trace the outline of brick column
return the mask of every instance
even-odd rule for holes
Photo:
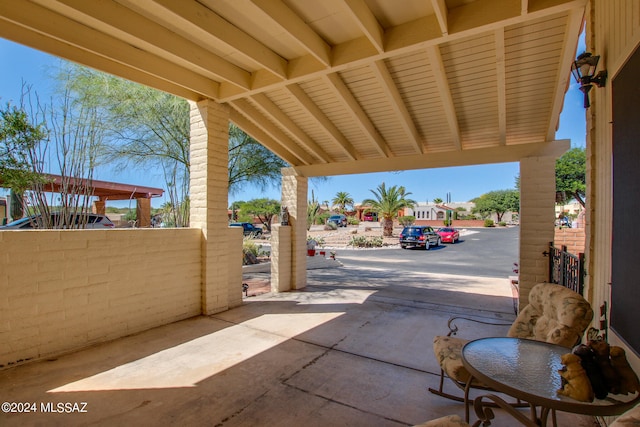
[[[294,170],[289,168],[282,168],[282,206],[288,208],[290,218],[289,219],[291,231],[291,289],[300,289],[306,287],[306,247],[307,225],[307,203],[308,181],[306,177],[297,176]]]
[[[291,227],[273,223],[271,233],[271,292],[281,292],[291,290],[292,264],[291,259]]]
[[[549,258],[544,256],[543,252],[548,251],[548,245],[554,238],[555,200],[555,157],[535,157],[522,159],[520,163],[520,264],[519,269],[520,309],[527,304],[529,291],[535,284],[548,281],[548,268]]]
[[[241,257],[241,253],[230,253],[229,246],[237,247],[229,239],[241,238],[228,230],[228,134],[229,112],[227,105],[221,105],[211,100],[204,100],[197,103],[191,102],[190,123],[191,130],[190,143],[190,227],[202,228],[202,313],[206,315],[226,310],[230,307],[229,295],[236,287],[238,294],[242,292],[241,277],[231,277],[238,274],[236,269],[229,269],[231,257]]]

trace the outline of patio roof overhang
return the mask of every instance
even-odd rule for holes
[[[229,105],[233,122],[291,165],[297,174],[311,176],[516,161],[526,156],[557,154],[569,148],[567,142],[554,141],[587,0],[327,0],[320,2],[301,0],[120,0],[91,1],[73,0],[0,1],[0,37],[4,38],[195,101],[207,98]]]

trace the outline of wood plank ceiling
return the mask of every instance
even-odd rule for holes
[[[0,37],[1,37],[192,100],[208,98],[230,105],[232,121],[306,176],[407,169],[519,160],[524,156],[556,152],[561,144],[554,140],[587,0],[88,0],[0,0]]]

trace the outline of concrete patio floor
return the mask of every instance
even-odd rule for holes
[[[445,333],[447,320],[453,313],[509,322],[514,318],[511,286],[507,279],[421,274],[406,274],[341,267],[308,271],[308,288],[299,291],[246,298],[243,306],[209,317],[192,318],[62,356],[0,371],[0,401],[36,403],[36,413],[0,413],[0,426],[98,425],[270,426],[408,426],[449,414],[463,415],[463,405],[428,393],[427,388],[438,384],[439,369],[432,350],[433,336]],[[506,327],[473,326],[460,336],[468,338],[506,334]],[[558,413],[558,426],[594,426],[593,418]],[[67,402],[86,413],[44,413],[41,408]],[[513,426],[516,421],[497,409],[493,426]]]

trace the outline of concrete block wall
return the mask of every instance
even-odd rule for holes
[[[17,363],[69,351],[135,333],[161,325],[198,315],[201,311],[200,229],[118,229],[114,230],[63,230],[5,231],[0,234],[0,369]]]

